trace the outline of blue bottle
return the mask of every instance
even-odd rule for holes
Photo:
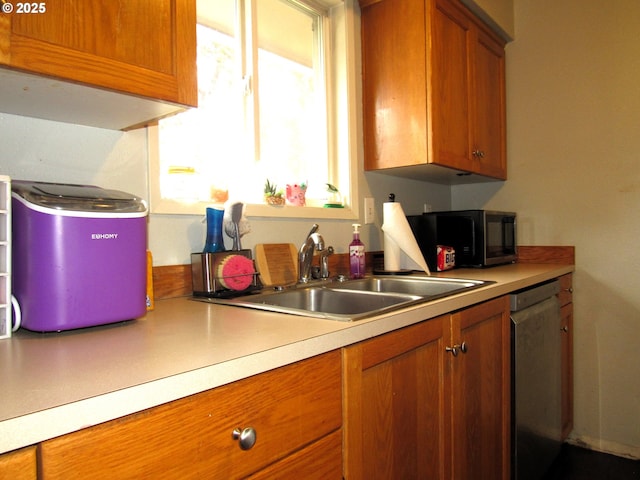
[[[225,251],[225,248],[222,234],[223,224],[224,210],[211,207],[207,207],[206,210],[207,235],[206,236],[205,246],[203,252],[208,253],[220,252]]]

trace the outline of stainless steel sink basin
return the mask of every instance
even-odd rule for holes
[[[475,280],[460,279],[452,278],[430,277],[423,277],[376,276],[368,278],[347,281],[340,284],[335,288],[340,288],[352,290],[375,292],[392,292],[416,295],[431,300],[455,294],[485,285],[490,282]]]
[[[336,289],[328,287],[304,287],[279,292],[265,293],[231,299],[211,299],[215,303],[219,303],[283,313],[287,313],[345,321],[357,320],[369,316],[376,315],[421,301],[423,297],[404,293],[384,292],[375,292],[340,289]]]
[[[336,281],[319,285],[304,285],[278,292],[265,292],[233,298],[198,298],[203,301],[262,310],[343,321],[352,321],[377,315],[414,304],[424,303],[484,286],[492,282],[465,279],[411,276],[404,277],[376,276],[358,280]]]

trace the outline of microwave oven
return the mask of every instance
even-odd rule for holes
[[[407,217],[408,221],[430,269],[437,271],[437,245],[453,247],[455,251],[455,267],[485,267],[515,262],[517,258],[516,231],[516,214],[512,212],[504,212],[484,210],[461,210],[457,211],[432,212]]]

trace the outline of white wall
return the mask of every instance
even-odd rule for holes
[[[607,3],[579,0],[515,0],[516,40],[507,46],[507,104],[509,180],[501,186],[461,186],[452,188],[452,207],[512,208],[520,214],[519,243],[532,245],[576,245],[575,304],[575,439],[598,449],[640,457],[640,275],[640,68],[640,3],[636,0],[615,0]]]
[[[121,132],[54,122],[0,113],[0,173],[18,179],[90,184],[127,191],[148,200],[147,136],[145,130]],[[368,250],[382,250],[381,224],[382,204],[393,191],[408,213],[420,213],[424,202],[432,204],[436,208],[447,209],[450,205],[449,187],[375,174],[361,174],[359,190],[361,206],[365,195],[376,198],[376,224],[363,226],[362,237]],[[153,253],[155,265],[186,264],[190,262],[190,253],[203,250],[206,226],[202,223],[203,216],[175,215],[151,215],[149,221],[149,246]],[[262,219],[250,218],[251,232],[243,238],[243,247],[252,248],[258,243],[275,243],[290,242],[300,245],[315,219],[281,220],[277,218]],[[319,224],[326,243],[333,246],[337,253],[345,253],[351,239],[352,221],[330,221],[320,220]],[[231,241],[226,238],[227,246],[231,247]],[[362,154],[360,146],[360,164]]]

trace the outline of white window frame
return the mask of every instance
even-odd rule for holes
[[[325,21],[325,47],[332,49],[331,62],[326,69],[329,76],[328,86],[329,150],[329,167],[335,177],[345,204],[345,208],[301,207],[291,206],[275,207],[265,204],[246,204],[244,214],[250,217],[302,218],[325,219],[359,219],[357,118],[356,83],[357,78],[356,19],[354,8],[354,0],[315,0],[318,4],[329,9],[329,14]],[[202,202],[186,203],[162,198],[160,192],[160,180],[158,126],[149,126],[147,130],[148,136],[149,180],[150,213],[157,214],[201,215],[212,202]]]

